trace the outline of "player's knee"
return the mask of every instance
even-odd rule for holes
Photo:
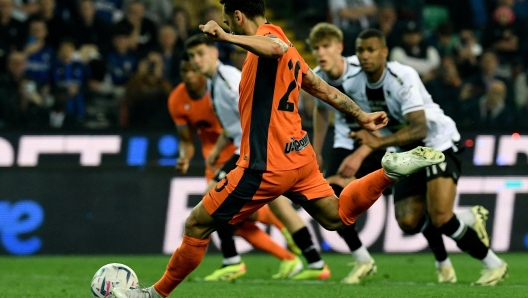
[[[345,226],[341,220],[342,219],[336,218],[338,219],[331,219],[325,220],[322,222],[320,222],[321,226],[325,229],[331,231],[335,231],[343,229]]]
[[[215,230],[215,226],[212,225],[201,220],[199,214],[193,210],[187,218],[185,222],[185,234],[191,237],[200,239],[204,239],[208,237]]]
[[[417,227],[420,221],[420,216],[417,216],[413,214],[402,216],[401,216],[397,218],[398,226],[399,224],[400,229],[409,234],[415,234],[420,232],[421,227]]]

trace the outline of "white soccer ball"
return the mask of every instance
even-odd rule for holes
[[[117,263],[110,263],[100,268],[95,274],[91,283],[91,291],[94,298],[114,298],[111,292],[114,287],[126,287],[131,289],[139,287],[139,282],[136,274],[131,268],[123,264]]]

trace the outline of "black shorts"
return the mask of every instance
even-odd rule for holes
[[[236,168],[236,164],[240,156],[241,155],[235,154],[228,160],[228,161],[223,164],[221,168],[216,171],[213,180],[218,181],[222,180],[230,171]]]
[[[393,186],[394,202],[397,202],[412,196],[425,196],[427,191],[427,182],[439,177],[451,177],[456,184],[461,174],[461,161],[457,153],[455,153],[451,148],[442,152],[445,154],[445,161],[440,164],[431,166],[417,172],[404,179],[400,180]]]
[[[327,177],[337,174],[339,168],[342,162],[348,155],[352,154],[356,150],[352,150],[341,148],[333,148],[330,157],[325,161],[324,172],[324,176]],[[385,150],[378,150],[373,152],[365,159],[355,175],[356,178],[360,178],[368,174],[381,168],[381,160],[384,154],[385,154]]]

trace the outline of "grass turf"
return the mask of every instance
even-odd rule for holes
[[[441,285],[436,283],[433,257],[429,254],[391,255],[383,254],[374,255],[378,266],[378,273],[360,285],[343,285],[338,282],[351,270],[346,264],[353,259],[348,255],[328,254],[323,256],[333,272],[331,279],[324,281],[311,281],[271,280],[270,276],[278,269],[279,261],[270,256],[259,254],[251,254],[242,256],[248,268],[247,274],[236,281],[207,283],[201,282],[200,278],[215,270],[221,262],[221,255],[207,255],[203,262],[191,275],[188,280],[182,283],[171,296],[176,297],[350,297],[526,297],[528,290],[528,253],[510,253],[499,255],[509,263],[510,277],[495,287],[473,287],[468,284],[478,279],[481,267],[480,263],[463,254],[452,254],[451,258],[456,270],[458,278],[458,284]],[[91,278],[98,268],[107,263],[117,262],[126,264],[134,269],[143,285],[151,285],[162,275],[169,256],[117,256],[68,256],[0,257],[0,297],[44,298],[49,297],[91,297],[89,286]]]

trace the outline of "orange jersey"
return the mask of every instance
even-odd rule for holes
[[[184,83],[180,83],[171,93],[168,100],[168,105],[169,111],[173,120],[177,126],[184,126],[188,125],[196,128],[201,141],[203,158],[206,158],[212,150],[218,137],[222,132],[222,128],[215,114],[208,91],[200,98],[196,99],[191,98]],[[218,160],[217,167],[226,162],[234,153],[236,148],[233,144],[229,144],[222,152]]]
[[[279,58],[261,58],[249,51],[242,70],[242,78],[240,84],[240,93],[239,108],[241,116],[242,134],[240,157],[237,166],[256,170],[277,171],[296,169],[308,163],[316,157],[310,144],[307,133],[302,130],[300,116],[298,112],[298,104],[301,84],[303,76],[308,72],[309,67],[298,52],[289,41],[280,27],[268,23],[260,26],[255,35],[279,38],[290,46],[288,51]]]

